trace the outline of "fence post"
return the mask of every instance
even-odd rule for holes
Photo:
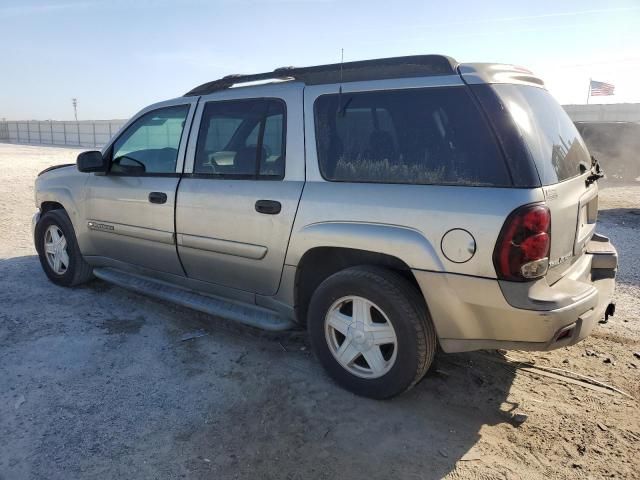
[[[55,143],[53,131],[53,122],[51,119],[49,122],[50,126],[51,138],[51,144],[55,145]]]
[[[76,122],[77,126],[77,130],[78,144],[79,145],[81,146],[80,133],[80,127],[79,122]]]
[[[63,129],[64,141],[64,145],[67,145],[66,125],[66,124],[65,120],[64,122],[63,120]]]
[[[30,130],[30,122],[27,122],[27,129],[28,139],[28,143],[31,143]]]
[[[96,127],[95,122],[96,121],[92,122],[93,130],[93,141],[94,147],[97,147],[96,134]]]
[[[39,139],[39,143],[42,144],[42,139],[41,124],[39,120],[38,122],[38,127]]]

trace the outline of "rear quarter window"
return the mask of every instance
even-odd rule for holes
[[[490,129],[466,88],[462,87],[429,88],[322,95],[316,99],[314,107],[317,149],[320,170],[324,178],[331,181],[350,182],[423,184],[482,186],[511,186],[512,183],[501,152]]]
[[[542,185],[552,185],[582,174],[580,164],[584,165],[587,169],[591,167],[590,155],[584,142],[574,124],[564,110],[546,89],[530,86],[501,84],[493,86],[506,109],[510,114],[535,164]]]

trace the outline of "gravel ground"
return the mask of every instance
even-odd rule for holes
[[[525,370],[507,359],[535,362],[535,367],[556,367],[596,378],[640,398],[639,360],[632,353],[640,350],[640,260],[638,236],[640,229],[640,187],[612,187],[601,190],[600,232],[610,236],[619,249],[621,262],[616,316],[580,345],[547,353],[485,352],[439,356],[428,376],[412,391],[392,401],[380,402],[355,397],[331,384],[309,352],[304,333],[266,334],[161,302],[154,301],[98,281],[78,289],[63,289],[48,282],[38,263],[30,233],[30,218],[33,211],[33,181],[37,172],[50,165],[73,161],[77,150],[0,144],[0,306],[0,479],[141,478],[263,478],[268,479],[359,478],[637,478],[639,469],[640,422],[637,401],[616,393],[545,375],[545,370]],[[185,341],[182,336],[199,331],[206,335]]]

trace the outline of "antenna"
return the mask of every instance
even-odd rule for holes
[[[342,110],[342,91],[343,75],[344,53],[344,48],[341,48],[341,53],[340,74],[340,80],[338,102],[338,107],[337,112],[339,115]]]

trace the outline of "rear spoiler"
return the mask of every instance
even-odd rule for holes
[[[466,84],[480,84],[503,83],[527,85],[545,88],[544,82],[533,74],[530,70],[518,66],[506,64],[478,63],[471,63],[467,64],[460,64],[458,67],[458,72]]]

